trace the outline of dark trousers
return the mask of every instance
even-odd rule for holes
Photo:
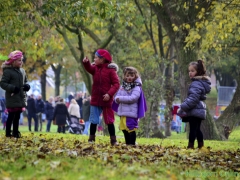
[[[108,124],[108,129],[110,136],[115,136],[115,128],[114,124]],[[90,127],[90,135],[95,135],[96,134],[97,124],[92,124],[91,122]]]
[[[46,131],[49,132],[50,132],[50,131],[52,120],[47,120],[47,124]]]
[[[189,123],[190,127],[189,140],[190,143],[194,143],[194,142],[197,137],[197,141],[199,142],[203,142],[203,135],[200,129],[201,125],[202,119],[195,117],[189,117]]]
[[[40,112],[38,113],[36,113],[37,120],[40,126],[41,127],[38,127],[40,132],[41,130],[42,132],[42,113]]]
[[[33,117],[34,121],[34,125],[35,123],[34,127],[34,131],[38,131],[38,120],[36,114],[37,113],[28,113],[28,121],[29,131],[31,131],[31,121]]]
[[[136,143],[136,132],[135,131],[129,132],[125,130],[122,130],[122,131],[124,135],[125,141],[127,145],[135,145]]]
[[[63,132],[61,133],[65,133],[65,126],[63,125],[59,126],[58,124],[58,127],[57,132],[59,133]]]
[[[14,137],[18,135],[19,121],[21,112],[9,112],[8,117],[6,124],[6,136],[9,137],[11,136],[11,127],[13,123],[13,134],[12,134]]]

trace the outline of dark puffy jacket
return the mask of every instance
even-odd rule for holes
[[[70,122],[70,118],[67,107],[63,102],[58,102],[55,107],[54,110],[53,119],[56,119],[56,125],[64,125],[66,124],[66,120],[67,118]]]
[[[23,84],[27,83],[27,80],[25,71],[21,68],[14,68],[10,65],[6,65],[4,62],[1,67],[2,67],[3,71],[2,80],[1,78],[0,84],[1,88],[5,90],[6,106],[8,108],[22,107],[26,107],[26,92],[22,90]],[[17,93],[13,94],[15,87],[21,88],[19,89],[21,90]]]
[[[45,105],[42,99],[38,99],[34,102],[36,102],[36,113],[44,113],[45,107]]]
[[[49,120],[53,120],[54,110],[54,108],[52,104],[47,101],[46,101],[45,105],[45,109],[46,119]]]
[[[211,86],[210,78],[207,76],[197,76],[192,79],[192,82],[188,90],[188,96],[180,106],[181,110],[185,112],[186,112],[187,116],[191,116],[200,118],[204,120],[205,118],[206,120],[206,104],[202,101],[206,100],[206,94],[210,92],[211,90]]]
[[[29,114],[35,114],[36,112],[36,107],[34,98],[30,97],[27,99],[27,108],[26,106],[28,113]]]
[[[116,72],[118,68],[116,64],[112,63],[108,64],[108,63],[97,65],[91,65],[90,62],[85,62],[87,63],[83,63],[83,64],[85,68],[93,77],[93,81],[91,97],[91,105],[96,106],[110,107],[112,106],[113,98],[114,95],[118,90],[120,86],[119,78],[118,77],[117,72]],[[108,101],[103,101],[103,95],[106,95],[104,94],[109,94],[110,96],[110,100]]]

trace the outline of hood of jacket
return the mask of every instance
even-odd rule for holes
[[[12,64],[8,65],[4,63],[6,62],[2,63],[1,68],[4,69],[9,68],[13,68],[13,69],[15,68],[11,65]],[[16,69],[18,69],[17,67]]]
[[[196,77],[192,78],[192,81],[199,81],[203,86],[205,90],[205,93],[208,94],[211,90],[211,81],[209,80],[211,80],[209,76],[194,76]]]
[[[118,73],[119,68],[117,64],[115,63],[110,63],[106,66],[110,69],[115,69]],[[105,64],[99,64],[101,65],[96,65],[99,67],[103,66]],[[95,65],[94,61],[93,63],[90,64]]]
[[[140,77],[138,77],[135,81],[135,83],[138,83],[142,85],[142,81]]]

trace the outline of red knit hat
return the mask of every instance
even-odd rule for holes
[[[8,65],[13,63],[14,61],[19,59],[23,57],[23,53],[21,51],[17,50],[16,50],[12,52],[11,52],[8,57],[9,59],[4,63]]]
[[[95,54],[100,58],[104,58],[110,62],[112,61],[112,58],[110,54],[107,50],[103,49],[98,49]]]

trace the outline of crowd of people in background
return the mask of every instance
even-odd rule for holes
[[[59,96],[53,97],[49,97],[45,102],[42,98],[41,94],[35,96],[32,94],[27,97],[27,106],[21,114],[19,122],[19,125],[25,125],[23,120],[25,116],[27,119],[28,130],[37,132],[39,131],[43,131],[42,127],[42,123],[46,121],[46,132],[50,132],[52,124],[58,125],[57,132],[61,133],[65,133],[65,127],[67,118],[75,118],[79,121],[81,120],[85,123],[85,128],[83,134],[88,135],[89,123],[90,109],[90,101],[91,97],[85,93],[81,92],[74,93],[70,93],[67,99],[64,99]],[[0,116],[2,124],[3,129],[5,129],[8,115],[6,108],[5,102],[5,98],[3,96],[0,100],[0,110],[1,116]],[[61,109],[60,104],[64,105]],[[62,121],[60,116],[63,116]],[[33,121],[35,123],[32,123],[32,119]]]

